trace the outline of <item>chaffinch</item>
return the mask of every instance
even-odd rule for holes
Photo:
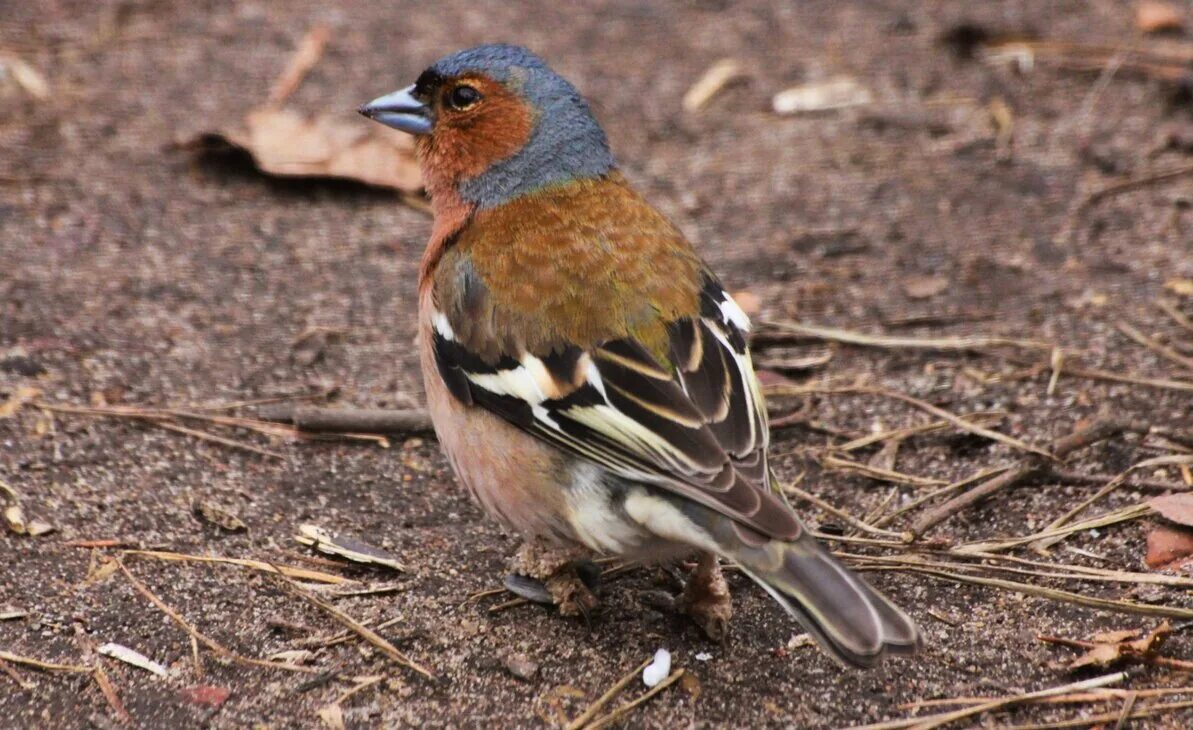
[[[700,561],[680,603],[712,637],[724,636],[731,613],[728,590],[719,570],[718,556],[736,564],[802,624],[828,653],[851,665],[870,667],[887,653],[910,654],[921,643],[917,628],[906,614],[836,561],[809,533],[775,488],[767,463],[768,423],[746,339],[750,322],[677,228],[638,194],[617,170],[603,131],[578,91],[527,49],[505,45],[486,45],[454,53],[432,64],[411,86],[372,101],[359,111],[374,120],[417,136],[417,151],[435,219],[419,278],[420,351],[428,403],[438,438],[457,476],[491,515],[530,539],[517,558],[518,573],[543,583],[561,609],[586,610],[596,601],[576,559],[591,552],[657,560],[697,551]]]

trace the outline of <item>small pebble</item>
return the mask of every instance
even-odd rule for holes
[[[655,653],[653,662],[644,668],[642,676],[643,682],[648,688],[652,688],[658,684],[670,674],[671,668],[671,654],[665,649],[660,649]]]
[[[539,664],[524,655],[518,654],[506,656],[503,662],[504,668],[512,675],[517,678],[525,680],[529,680],[536,674],[539,669]]]

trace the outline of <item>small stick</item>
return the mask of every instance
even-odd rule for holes
[[[424,409],[389,409],[325,408],[284,403],[260,408],[257,414],[263,420],[290,423],[303,431],[337,433],[403,433],[428,431],[432,428],[429,415]]]
[[[1047,467],[1047,463],[1037,459],[1025,460],[1018,466],[985,482],[970,490],[950,499],[921,516],[908,530],[913,541],[941,522],[997,492],[1017,484],[1039,473]],[[1128,429],[1130,425],[1119,421],[1103,420],[1055,440],[1051,448],[1050,459],[1062,459],[1077,450],[1114,436]]]
[[[859,726],[853,730],[900,730],[904,728],[914,728],[918,730],[929,730],[952,722],[988,712],[998,710],[1018,704],[1072,692],[1103,687],[1123,681],[1130,676],[1130,672],[1122,671],[1082,681],[1041,690],[997,699],[967,708],[938,714]]]
[[[126,550],[123,554],[155,558],[166,561],[184,561],[236,565],[250,568],[264,572],[279,573],[288,577],[330,584],[357,584],[358,581],[323,572],[264,562],[250,559],[230,558],[214,556],[202,556],[166,551],[138,550]]]
[[[1126,480],[1129,474],[1139,469],[1157,466],[1189,464],[1193,463],[1193,455],[1174,455],[1151,458],[1133,465],[1116,476],[1094,494],[1055,520],[1046,527],[1045,531],[1057,530],[1097,501],[1121,486]],[[1068,535],[1059,535],[1055,537],[1039,540],[1034,546],[1038,550],[1043,550],[1063,539]]]
[[[653,657],[643,662],[620,679],[594,702],[586,708],[584,712],[566,726],[565,730],[578,730],[586,725],[596,714],[599,710],[626,687],[631,682],[648,666],[653,662]]]
[[[804,395],[810,393],[857,394],[870,394],[900,400],[946,421],[958,429],[999,442],[1017,449],[1037,454],[1047,459],[1053,458],[1051,453],[1001,433],[988,429],[957,416],[941,408],[907,394],[885,388],[862,386],[787,386],[779,385],[764,389],[767,393],[780,396],[793,395]]]
[[[801,323],[767,321],[765,325],[788,335],[839,342],[847,344],[893,349],[959,350],[963,351],[995,347],[1016,347],[1026,349],[1051,349],[1053,344],[1038,341],[986,336],[933,338],[900,337],[868,334],[836,328]],[[770,336],[763,335],[763,339],[770,340]]]
[[[1123,375],[1099,369],[1071,367],[1064,368],[1063,376],[1080,377],[1090,379],[1124,383],[1149,387],[1187,392],[1193,392],[1193,382],[1173,380],[1171,379],[1142,377],[1130,375]]]
[[[1187,357],[1167,346],[1146,335],[1126,322],[1120,321],[1115,324],[1119,331],[1133,341],[1155,352],[1161,356],[1189,370],[1193,370],[1193,358]]]
[[[839,451],[853,451],[877,443],[893,439],[904,440],[911,436],[927,433],[943,429],[950,425],[948,421],[938,420],[925,424],[890,430],[861,437],[832,448]],[[977,424],[985,420],[998,420],[1006,415],[1006,411],[987,411],[968,414],[967,419]]]
[[[631,711],[665,689],[679,679],[685,674],[685,669],[679,668],[652,688],[635,699],[620,706],[605,716],[585,726],[585,730],[600,730],[618,722]]]
[[[92,675],[102,694],[116,716],[119,724],[127,724],[131,719],[114,686],[101,666],[97,664],[94,669]]]
[[[301,84],[309,72],[321,59],[330,34],[330,29],[324,25],[316,25],[307,32],[283,73],[278,77],[270,91],[268,99],[269,104],[276,106],[281,105]]]
[[[1172,302],[1159,298],[1156,302],[1156,306],[1164,312],[1178,324],[1193,332],[1193,319],[1191,319],[1177,308]]]
[[[6,674],[20,687],[27,690],[32,689],[37,686],[26,680],[7,662],[0,658],[0,669]]]
[[[783,488],[784,493],[792,495],[812,504],[824,511],[829,513],[843,520],[852,527],[867,533],[887,537],[895,537],[899,534],[875,527],[824,501],[818,497],[795,486],[791,485]]]
[[[1161,182],[1166,181],[1187,175],[1193,174],[1193,165],[1184,166],[1155,173],[1132,178],[1111,184],[1093,192],[1086,196],[1079,207],[1083,208],[1094,204],[1106,198]]]
[[[429,670],[408,657],[387,640],[351,617],[333,605],[305,591],[292,581],[279,573],[278,578],[292,593],[320,609],[376,647],[384,654],[397,663],[433,680],[437,677]]]
[[[243,656],[235,652],[200,632],[188,623],[181,615],[171,608],[130,572],[119,557],[114,557],[117,566],[124,574],[134,589],[170,618],[189,635],[217,654],[235,662],[248,665],[312,674],[320,672],[319,670],[283,663]]]
[[[889,469],[878,468],[829,454],[821,458],[821,464],[827,469],[837,469],[856,473],[874,480],[916,486],[939,486],[947,484],[942,480],[912,475]]]
[[[44,661],[11,653],[0,649],[0,660],[22,665],[29,666],[46,671],[55,671],[84,673],[91,672],[92,668],[87,666],[71,664],[63,664]]]
[[[1010,467],[1003,466],[982,470],[960,480],[942,487],[918,498],[889,514],[877,520],[874,525],[881,528],[889,524],[897,517],[920,506],[926,502],[930,501],[944,494],[950,493],[970,484],[1006,472]]]

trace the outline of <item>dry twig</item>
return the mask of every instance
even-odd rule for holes
[[[328,614],[347,628],[360,636],[378,649],[393,661],[418,673],[429,679],[436,679],[435,675],[428,669],[408,657],[383,637],[348,615],[332,604],[305,591],[291,580],[279,574],[278,579],[295,595]]]

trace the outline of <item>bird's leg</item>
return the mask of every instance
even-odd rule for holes
[[[709,552],[701,552],[695,569],[687,582],[679,606],[703,631],[713,641],[722,642],[727,635],[732,614],[732,604],[728,586],[724,578],[717,556]]]
[[[685,582],[678,575],[679,571],[663,565],[664,574],[670,583],[683,587],[678,594],[663,590],[652,590],[641,594],[642,601],[659,610],[686,614],[712,640],[720,642],[726,638],[732,613],[731,596],[716,555],[708,552],[699,552],[696,567]]]
[[[580,546],[557,546],[538,538],[533,538],[522,545],[511,560],[511,575],[506,578],[505,586],[522,597],[539,603],[552,603],[557,606],[561,614],[566,616],[581,615],[587,618],[600,602],[595,593],[599,588],[600,569],[589,560],[591,552]]]

